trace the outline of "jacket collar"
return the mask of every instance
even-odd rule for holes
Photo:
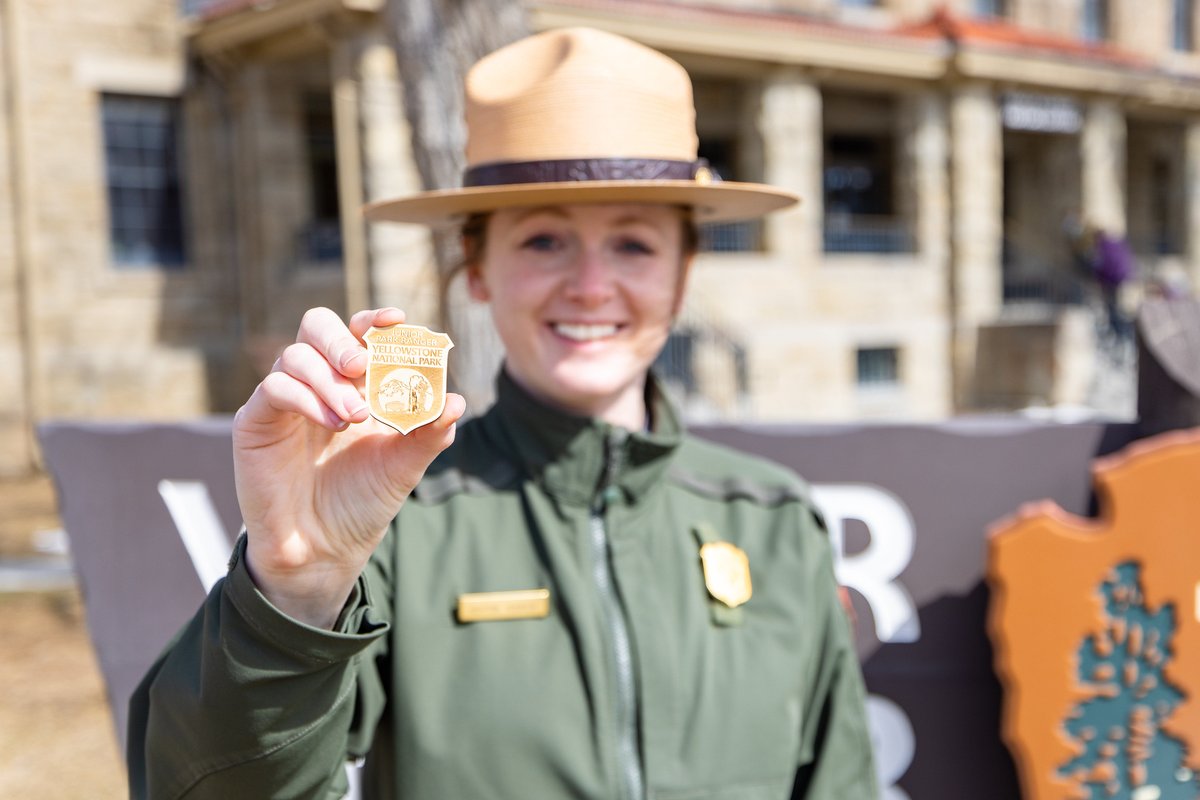
[[[482,421],[493,440],[535,480],[554,496],[573,505],[592,505],[608,485],[618,486],[625,502],[634,503],[663,477],[671,456],[682,440],[683,431],[676,412],[652,372],[647,378],[647,404],[652,422],[651,431],[629,431],[597,419],[574,415],[551,407],[532,397],[502,370],[497,380],[496,403]]]

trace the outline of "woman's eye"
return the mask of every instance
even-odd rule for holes
[[[548,234],[537,234],[527,238],[522,244],[522,248],[529,249],[540,252],[551,252],[557,249],[559,243],[556,237]]]
[[[641,240],[635,239],[624,239],[619,242],[618,249],[624,253],[636,255],[649,255],[654,253],[653,248]]]

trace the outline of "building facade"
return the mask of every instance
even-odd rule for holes
[[[702,4],[659,0],[525,0],[531,29],[585,24],[629,36],[679,59],[694,77],[702,154],[728,179],[762,180],[796,190],[802,205],[761,222],[706,229],[686,308],[661,365],[695,418],[777,420],[920,419],[1041,404],[1097,404],[1096,381],[1105,368],[1096,288],[1079,265],[1080,233],[1099,230],[1130,243],[1140,271],[1123,300],[1134,303],[1141,286],[1183,288],[1200,281],[1200,67],[1194,0],[731,0]],[[0,354],[0,473],[25,471],[37,462],[31,429],[48,416],[173,417],[235,409],[293,334],[304,308],[400,305],[413,320],[450,323],[462,360],[475,351],[486,363],[461,372],[462,385],[486,403],[487,322],[454,285],[441,289],[427,232],[419,228],[363,224],[361,203],[418,190],[394,56],[381,23],[382,0],[279,0],[273,3],[127,0],[89,11],[65,0],[0,1],[0,54],[6,75],[0,121]]]

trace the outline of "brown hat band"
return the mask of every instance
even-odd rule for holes
[[[693,161],[628,158],[601,158],[597,159],[573,159],[494,163],[472,167],[464,172],[463,187],[595,181],[695,180],[704,183],[717,179],[703,158]]]

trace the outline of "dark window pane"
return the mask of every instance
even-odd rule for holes
[[[1194,0],[1173,0],[1172,18],[1172,44],[1174,49],[1178,51],[1190,51],[1193,47]]]
[[[150,265],[174,267],[183,265],[184,255],[180,178],[177,154],[178,100],[106,94],[101,97],[101,112],[104,131],[111,242],[115,262],[121,266]]]
[[[1099,42],[1107,38],[1108,34],[1108,15],[1107,0],[1083,0],[1082,11],[1081,37],[1086,41]]]
[[[1004,0],[973,0],[972,7],[972,11],[976,16],[988,18],[1001,18],[1005,16],[1005,4]]]
[[[859,348],[856,353],[857,381],[858,386],[882,386],[893,385],[898,382],[898,349],[893,347],[886,348]]]
[[[823,179],[825,217],[823,234],[825,251],[837,253],[865,252],[874,253],[892,253],[913,252],[915,245],[910,224],[897,213],[894,188],[896,139],[889,133],[845,133],[831,132],[826,134]]]

